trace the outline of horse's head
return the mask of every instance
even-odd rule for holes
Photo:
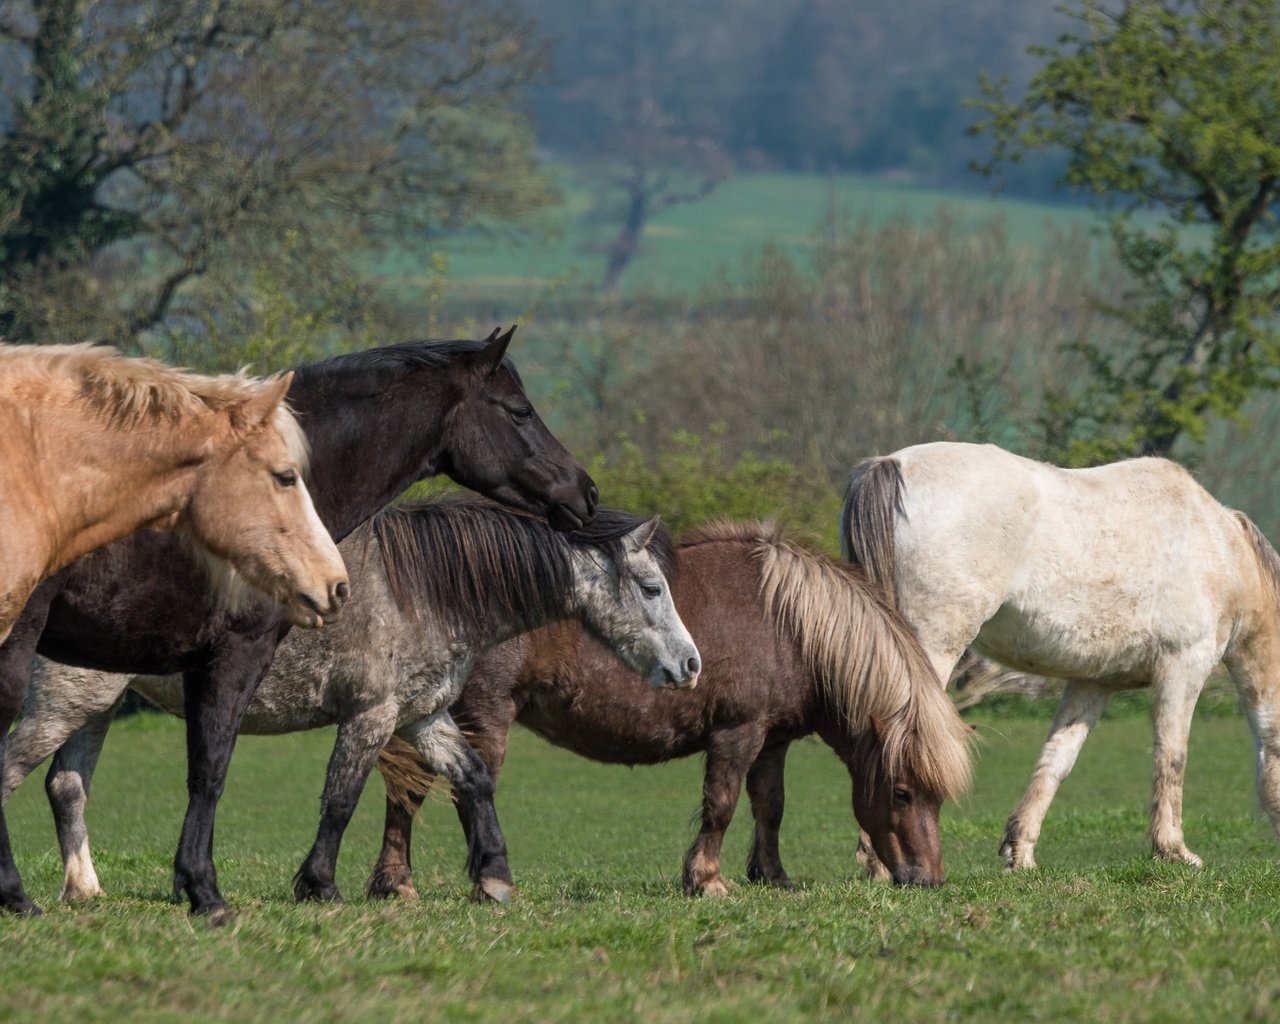
[[[545,516],[553,527],[564,532],[590,522],[595,514],[599,492],[588,474],[549,431],[533,407],[516,373],[504,357],[515,327],[501,335],[495,330],[483,346],[461,360],[458,398],[450,411],[448,437],[437,467],[463,485],[514,508]]]
[[[885,731],[893,726],[872,718],[872,728],[855,742],[852,756],[846,758],[853,780],[853,807],[856,819],[896,885],[940,886],[945,879],[939,833],[940,811],[944,798],[924,784],[909,763],[885,764]]]
[[[200,468],[190,500],[174,524],[214,558],[228,563],[254,588],[279,603],[292,623],[313,628],[335,619],[348,595],[347,569],[332,539],[317,515],[302,477],[306,451],[305,438],[283,400],[293,374],[286,374],[269,381],[245,400],[229,404],[219,412],[226,417],[225,429]]]
[[[575,595],[579,613],[589,632],[612,649],[629,667],[646,678],[651,687],[688,688],[695,686],[702,665],[697,647],[674,606],[668,576],[675,563],[671,543],[656,517],[631,528],[611,549],[616,558],[602,557],[600,550],[587,547],[575,552]],[[597,532],[615,517],[635,518],[612,510],[604,510],[590,529]]]

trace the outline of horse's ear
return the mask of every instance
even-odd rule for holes
[[[486,340],[483,348],[476,352],[472,361],[472,372],[481,379],[490,379],[501,365],[517,325],[513,325],[504,333],[500,334],[499,329],[495,329]]]
[[[655,516],[629,532],[625,538],[627,550],[631,553],[636,553],[645,549],[652,540],[660,525],[660,520],[659,516]]]
[[[872,730],[878,742],[883,744],[887,733],[887,723],[881,718],[874,715],[870,715],[869,719]]]
[[[276,411],[284,400],[293,380],[294,372],[291,370],[268,380],[258,392],[244,402],[239,411],[239,420],[247,428],[253,428],[268,423],[274,416]]]

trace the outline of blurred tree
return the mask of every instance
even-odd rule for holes
[[[984,80],[986,118],[976,126],[995,142],[988,173],[1031,152],[1059,146],[1068,156],[1063,184],[1099,197],[1106,207],[1111,236],[1133,287],[1107,310],[1126,330],[1123,345],[1076,345],[1090,372],[1079,387],[1050,389],[1044,420],[1048,456],[1078,465],[1141,453],[1167,455],[1179,440],[1202,441],[1210,417],[1237,415],[1253,391],[1280,386],[1280,230],[1276,215],[1280,189],[1280,2],[1271,0],[1130,0],[1113,13],[1094,0],[1085,0],[1070,13],[1078,27],[1060,38],[1056,47],[1033,49],[1045,62],[1020,99],[1008,100],[1004,84]]]
[[[597,198],[587,217],[596,223],[609,225],[610,241],[590,248],[603,250],[607,260],[600,289],[613,292],[638,251],[648,222],[673,206],[705,199],[728,175],[733,165],[721,141],[726,132],[724,105],[701,103],[675,84],[681,77],[670,75],[670,51],[684,51],[685,60],[695,63],[699,47],[690,48],[685,4],[656,3],[634,6],[623,20],[633,31],[610,60],[591,74],[582,74],[568,94],[599,128],[574,148],[579,166],[595,186]],[[599,23],[605,23],[608,12],[603,10]]]
[[[605,292],[615,292],[627,267],[640,250],[643,234],[650,221],[671,207],[704,199],[728,176],[732,163],[726,151],[711,138],[690,135],[678,130],[652,102],[639,101],[631,116],[619,120],[600,145],[584,155],[583,169],[596,180],[599,196],[590,218],[616,226],[616,232],[605,248],[607,260],[600,288]]]
[[[531,136],[512,101],[541,66],[527,20],[498,5],[466,0],[373,0],[355,5],[327,0],[162,0],[3,0],[0,11],[0,334],[15,340],[65,340],[96,336],[134,347],[143,333],[178,323],[192,326],[242,293],[265,264],[287,288],[358,304],[362,265],[391,245],[419,247],[441,226],[509,221],[548,200],[548,187],[537,172]]]

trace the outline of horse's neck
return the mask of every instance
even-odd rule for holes
[[[436,463],[443,445],[447,382],[432,377],[430,371],[419,369],[394,375],[385,372],[384,387],[370,386],[371,374],[367,369],[346,376],[340,371],[331,369],[321,373],[299,373],[288,399],[305,430],[311,449],[311,473],[307,483],[317,513],[335,540],[340,540],[376,511],[389,503],[411,484],[437,472]],[[403,382],[410,372],[422,379],[410,385]]]
[[[219,427],[212,412],[205,411],[174,420],[158,419],[132,429],[107,429],[89,419],[54,416],[36,427],[32,435],[40,476],[39,487],[58,509],[51,556],[44,571],[51,572],[84,554],[145,526],[172,527],[189,500],[201,465],[211,450]]]
[[[478,653],[487,652],[515,638],[542,628],[558,624],[577,616],[577,610],[567,597],[561,604],[539,621],[531,621],[527,616],[523,621],[519,621],[513,616],[497,615],[491,616],[484,628],[484,635],[473,645]]]

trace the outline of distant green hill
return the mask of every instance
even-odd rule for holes
[[[625,277],[623,292],[690,295],[724,269],[733,274],[745,255],[772,241],[803,261],[815,247],[820,224],[829,210],[877,221],[899,215],[922,221],[944,210],[968,226],[1000,217],[1014,242],[1040,249],[1052,233],[1089,227],[1093,215],[1080,205],[1029,202],[979,193],[923,189],[862,177],[790,173],[743,173],[732,176],[705,200],[669,209],[648,225],[642,250]],[[520,243],[471,234],[440,242],[439,250],[448,256],[446,295],[463,306],[519,311],[546,298],[550,292],[573,293],[588,290],[600,281],[604,266],[603,245],[611,236],[613,225],[586,223],[592,197],[585,184],[565,175],[564,202],[535,225],[536,236]],[[431,286],[419,257],[405,255],[380,262],[378,270],[392,290],[408,299]]]

